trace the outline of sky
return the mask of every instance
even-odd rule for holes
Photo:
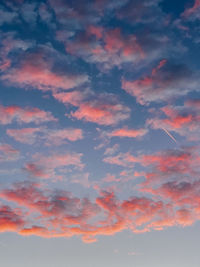
[[[200,0],[194,0],[40,0],[1,0],[0,5],[0,263],[5,267],[100,267],[104,266],[115,267],[198,267],[200,260],[199,252],[200,208],[200,53]]]

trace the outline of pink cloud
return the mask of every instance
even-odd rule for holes
[[[108,104],[95,101],[91,102],[86,102],[80,105],[80,107],[75,112],[71,112],[71,116],[79,120],[83,120],[100,124],[101,125],[114,125],[120,122],[121,121],[129,118],[130,111],[129,108],[124,106],[120,104]]]
[[[40,154],[35,154],[33,157],[33,161],[25,164],[24,170],[25,170],[31,175],[36,177],[45,178],[55,178],[57,177],[62,178],[62,174],[61,176],[57,174],[57,170],[58,171],[63,167],[67,167],[71,166],[78,169],[83,169],[84,165],[81,161],[82,154],[73,152],[72,153],[58,154],[53,154],[49,156],[44,156]]]
[[[200,99],[196,99],[198,98],[194,99],[189,99],[185,102],[185,106],[188,107],[192,108],[196,108],[197,110],[200,109]]]
[[[148,192],[152,192],[152,187],[156,187],[164,181],[169,182],[174,181],[178,179],[181,181],[188,180],[188,179],[193,180],[198,179],[200,171],[199,168],[200,157],[198,153],[195,148],[189,147],[180,149],[168,150],[163,152],[159,152],[151,155],[140,155],[140,164],[149,168],[145,171],[145,175],[146,180],[141,186]]]
[[[194,74],[188,67],[182,64],[175,64],[165,60],[163,60],[158,64],[156,68],[153,68],[152,73],[149,75],[132,81],[124,79],[122,79],[122,88],[129,94],[135,97],[138,103],[143,105],[148,104],[151,102],[156,102],[167,101],[173,99],[178,96],[182,96],[192,91],[198,91],[198,75]]]
[[[15,37],[15,33],[14,32],[10,33],[12,32],[2,33],[1,31],[2,38],[0,56],[0,70],[3,72],[10,68],[13,62],[12,61],[10,55],[11,52],[22,51],[26,51],[32,44],[29,42],[21,40]],[[15,12],[9,13],[14,15],[15,18],[16,14]],[[2,14],[0,10],[1,15],[5,15],[7,14],[3,12]],[[1,23],[1,18],[0,20],[0,25]]]
[[[52,130],[48,131],[45,135],[46,143],[49,145],[59,145],[63,143],[65,143],[66,140],[72,141],[76,141],[82,139],[83,139],[83,132],[81,129],[77,129],[69,128],[68,129]]]
[[[198,194],[200,187],[200,182],[198,181],[190,182],[182,181],[178,182],[173,181],[166,183],[162,184],[159,188],[152,190],[153,193],[161,196],[165,198],[168,198],[180,205],[186,203],[192,205],[194,204],[193,200],[198,197],[199,198]]]
[[[40,132],[40,128],[24,128],[22,129],[7,129],[6,132],[9,136],[13,137],[16,141],[27,144],[32,144],[34,143],[37,136],[37,133]]]
[[[31,122],[38,124],[43,122],[56,121],[57,119],[53,117],[53,115],[49,112],[35,108],[24,108],[17,106],[4,106],[0,105],[0,123],[3,124],[9,124],[13,121],[15,120],[20,123],[33,123]]]
[[[145,129],[135,129],[121,128],[123,129],[119,129],[112,131],[109,135],[112,137],[123,137],[134,138],[144,136],[147,132],[147,130]]]
[[[130,115],[130,109],[120,103],[115,95],[106,93],[98,94],[88,89],[81,91],[64,92],[58,93],[53,95],[57,100],[63,103],[67,106],[69,104],[78,108],[74,111],[69,114],[71,115],[65,114],[72,118],[77,118],[75,119],[96,123],[102,125],[114,125],[120,122],[120,121],[128,119]]]
[[[106,157],[102,160],[107,163],[121,166],[126,167],[132,167],[136,164],[135,163],[139,162],[139,158],[134,156],[129,153],[119,153],[119,154],[111,156]]]
[[[200,5],[200,0],[195,0],[194,5],[190,8],[186,9],[183,14],[184,17],[188,17],[192,15],[199,9]]]
[[[133,62],[135,63],[139,61],[145,57],[144,52],[139,44],[135,35],[125,35],[121,32],[120,28],[111,29],[107,29],[93,26],[90,26],[85,34],[78,34],[74,39],[66,41],[66,48],[67,52],[79,57],[81,57],[88,62],[97,64],[105,69],[109,69],[115,66],[119,67],[124,63],[129,63]],[[95,35],[96,39],[95,41],[92,37]]]
[[[199,105],[198,100],[187,100],[183,106],[166,106],[162,108],[161,109],[162,113],[161,113],[159,118],[157,114],[154,118],[152,118],[147,120],[147,125],[149,125],[154,129],[166,129],[166,130],[175,132],[191,141],[199,140],[200,129],[199,124],[200,119],[199,112]],[[165,117],[162,117],[164,113]]]
[[[74,91],[70,92],[62,92],[53,94],[54,98],[61,102],[65,104],[70,104],[74,106],[79,106],[84,100],[87,96],[87,91],[83,92],[77,91]]]
[[[165,59],[161,60],[157,66],[153,69],[152,70],[152,75],[155,75],[159,69],[160,69],[168,62],[166,61],[168,60]]]
[[[28,88],[29,87],[36,88],[43,91],[51,91],[55,92],[61,89],[66,90],[73,88],[82,84],[88,81],[88,77],[86,75],[82,75],[68,74],[62,75],[58,73],[53,72],[52,68],[53,63],[49,61],[45,60],[45,55],[42,53],[37,53],[33,54],[29,54],[23,61],[19,67],[11,69],[11,70],[2,76],[2,80],[7,81],[15,85]]]
[[[192,158],[192,154],[188,151],[176,151],[178,152],[171,150],[173,151],[168,151],[165,153],[159,153],[151,155],[146,155],[142,156],[141,161],[142,159],[142,164],[146,166],[151,165],[155,166],[157,170],[163,173],[164,174],[168,174],[175,171],[178,173],[183,173],[187,172],[190,165],[189,163]]]
[[[5,71],[6,69],[10,67],[11,63],[12,62],[8,59],[4,59],[4,61],[0,63],[0,69],[1,71]]]
[[[22,229],[24,225],[24,221],[22,218],[22,214],[19,213],[19,209],[18,212],[14,209],[12,209],[8,206],[1,206],[0,209],[0,232],[17,232],[21,227]]]
[[[18,159],[20,154],[21,153],[10,145],[8,144],[4,144],[0,143],[0,161],[14,161]]]
[[[114,146],[110,147],[106,147],[104,154],[105,155],[111,155],[115,154],[118,150],[119,148],[119,144],[115,144]]]
[[[27,163],[25,166],[25,170],[33,176],[35,177],[50,178],[50,175],[48,171],[42,166],[38,166],[37,164],[33,163]]]
[[[106,176],[106,177],[103,178],[102,182],[110,183],[115,182],[119,182],[122,180],[120,178],[116,178],[116,176],[108,173]]]
[[[83,131],[80,129],[69,128],[63,129],[55,129],[57,130],[45,128],[39,127],[41,128],[32,128],[12,129],[7,129],[6,132],[9,136],[13,137],[16,141],[27,144],[32,144],[39,140],[45,142],[45,145],[50,146],[55,145],[53,146],[58,146],[67,142],[67,141],[71,141],[73,142],[78,140],[83,139]]]
[[[19,183],[8,189],[4,189],[0,191],[1,198],[13,202],[21,207],[25,208],[29,211],[26,215],[26,221],[29,221],[28,227],[24,221],[24,215],[21,213],[17,220],[17,224],[6,227],[1,231],[10,231],[10,228],[22,235],[37,235],[43,237],[70,237],[76,235],[81,235],[84,242],[95,242],[97,235],[113,235],[123,230],[128,229],[136,233],[150,231],[151,229],[160,230],[166,227],[177,225],[185,226],[190,225],[196,220],[198,220],[198,209],[200,202],[191,204],[190,209],[183,208],[177,201],[171,203],[160,200],[156,201],[146,197],[131,197],[125,200],[120,200],[111,192],[102,192],[92,201],[86,198],[78,198],[63,190],[57,190],[55,191],[42,189],[38,185],[29,183]],[[16,218],[15,215],[8,213],[11,223]],[[184,190],[185,197],[190,191]],[[41,216],[34,216],[35,213]]]
[[[101,39],[103,36],[103,29],[102,27],[98,27],[96,26],[90,25],[87,30],[88,34],[90,35],[94,35],[97,39]]]

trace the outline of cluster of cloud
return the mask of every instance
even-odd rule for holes
[[[142,49],[139,44],[135,35],[130,35],[124,36],[120,29],[121,28],[109,29],[105,29],[101,27],[90,26],[87,31],[82,33],[78,33],[75,37],[68,40],[66,44],[66,51],[71,54],[82,58],[89,63],[93,63],[97,64],[105,69],[109,69],[115,66],[119,66],[124,63],[131,62],[135,62],[136,63],[144,57],[144,53]]]
[[[63,73],[63,71],[55,71],[56,67],[58,70],[58,64],[62,63],[57,60],[63,61],[60,54],[53,49],[47,46],[44,47],[39,47],[34,51],[27,53],[25,52],[17,67],[11,67],[0,77],[4,81],[13,84],[17,86],[28,88],[36,88],[43,91],[51,91],[55,92],[59,90],[67,90],[81,85],[88,81],[88,76],[86,75],[76,74],[71,71]],[[63,66],[64,69],[67,66]]]
[[[156,68],[153,68],[151,75],[143,77],[139,79],[131,81],[124,79],[122,81],[122,88],[128,93],[136,98],[137,102],[143,105],[148,104],[151,102],[158,102],[169,101],[179,96],[183,96],[187,94],[192,91],[199,91],[199,84],[198,75],[194,73],[184,64],[179,64],[167,61],[162,59]]]
[[[187,18],[187,17],[191,17],[191,16],[195,17],[195,16],[200,18],[198,12],[199,14],[200,6],[200,2],[199,0],[195,0],[194,3],[194,5],[190,8],[186,9],[182,15]]]
[[[130,109],[122,104],[120,102],[115,94],[104,93],[98,94],[90,89],[86,89],[89,83],[89,79],[87,74],[81,74],[69,68],[69,58],[56,51],[56,50],[48,46],[42,46],[37,48],[33,51],[23,51],[22,56],[19,57],[19,65],[12,66],[11,62],[9,67],[1,76],[1,80],[7,85],[12,85],[21,87],[27,89],[37,89],[46,92],[50,91],[55,99],[63,103],[72,105],[78,108],[75,112],[71,111],[69,117],[96,123],[103,125],[113,125],[128,118],[130,114]],[[80,90],[81,86],[85,89]]]
[[[199,126],[200,118],[199,114],[200,108],[200,103],[199,99],[193,99],[185,101],[184,105],[177,106],[173,106],[171,105],[162,107],[161,110],[160,119],[159,117],[154,115],[154,116],[153,120],[152,118],[147,120],[147,125],[149,125],[154,129],[167,129],[168,131],[172,131],[182,136],[187,138],[187,140],[192,141],[198,141],[199,139],[200,130]]]
[[[144,165],[150,165],[154,171],[147,174],[147,181],[152,181],[154,185],[148,192],[154,195],[154,199],[147,197],[131,197],[126,200],[118,200],[113,193],[103,191],[93,202],[87,198],[82,199],[72,196],[72,194],[63,190],[51,190],[42,188],[39,184],[35,184],[28,182],[17,183],[10,188],[0,190],[0,198],[20,206],[16,209],[11,209],[11,207],[1,207],[4,211],[1,220],[3,221],[1,231],[15,231],[22,235],[36,235],[48,238],[53,237],[70,237],[76,235],[81,235],[84,242],[92,242],[96,241],[96,236],[101,235],[112,235],[125,229],[129,229],[136,233],[148,231],[152,229],[160,230],[166,227],[177,225],[183,226],[190,225],[199,219],[200,205],[199,193],[200,185],[198,177],[199,173],[195,176],[192,171],[195,164],[199,164],[200,157],[196,158],[188,149],[181,151],[168,151],[163,154],[149,155],[143,155],[140,159]],[[66,156],[58,159],[42,158],[43,163],[54,164],[55,167],[66,163]],[[27,215],[19,207],[29,209],[28,220]],[[147,182],[140,190],[146,190]],[[180,177],[183,176],[179,181],[174,177],[175,175]],[[188,176],[188,174],[193,175],[192,180]],[[162,183],[160,187],[158,180]]]
[[[191,43],[193,30],[189,33],[193,21],[199,19],[200,1],[195,0],[194,5],[188,8],[175,20],[163,11],[159,0],[94,0],[72,1],[58,0],[34,1],[19,0],[11,1],[2,0],[0,4],[0,23],[2,39],[0,43],[0,81],[6,100],[7,88],[30,95],[39,90],[38,95],[47,97],[43,101],[48,110],[35,107],[26,107],[12,104],[17,102],[10,97],[6,101],[7,105],[0,105],[0,124],[3,130],[2,139],[0,143],[0,164],[18,164],[17,160],[23,158],[19,168],[30,180],[3,186],[0,190],[0,232],[16,232],[21,235],[36,235],[47,238],[60,237],[82,236],[83,241],[88,243],[96,241],[98,235],[112,235],[125,229],[137,233],[163,229],[170,226],[182,226],[191,225],[200,218],[200,157],[199,153],[200,117],[199,83],[199,74],[194,61],[183,55],[198,39]],[[135,152],[131,152],[132,146],[127,152],[125,144],[130,140],[134,142],[142,140],[152,130],[162,129],[168,133],[172,132],[186,139],[188,146],[146,153],[139,142],[134,148]],[[69,182],[69,180],[90,190],[96,190],[97,195],[90,197],[75,197],[73,193],[48,187],[51,182]],[[103,141],[96,149],[104,148],[103,156],[100,151],[90,151],[91,147],[97,140],[96,135],[99,131]],[[122,184],[134,189],[130,196],[118,197],[116,193],[124,191]],[[91,180],[90,164],[95,171],[95,176]],[[100,180],[94,180],[100,173],[105,177]],[[76,142],[86,137],[90,137],[85,142]],[[136,111],[134,121],[132,117],[132,110]],[[121,84],[115,88],[116,82],[121,80]],[[189,46],[180,38],[187,39]],[[130,100],[130,94],[137,102]],[[199,31],[198,26],[194,25],[195,30]],[[6,25],[10,30],[5,33]],[[177,28],[180,32],[175,37]],[[184,62],[180,62],[180,54]],[[17,148],[12,144],[16,141]],[[10,169],[10,178],[13,173]],[[22,146],[22,151],[17,150]]]
[[[129,118],[130,116],[130,108],[120,103],[115,94],[104,93],[98,94],[93,92],[89,90],[84,91],[79,91],[65,92],[57,93],[53,95],[57,100],[67,105],[68,104],[78,108],[76,111],[72,111],[69,115],[67,113],[67,116],[81,120],[92,122],[102,125],[114,125],[120,122]]]

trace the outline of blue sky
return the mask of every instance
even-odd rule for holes
[[[89,266],[98,267],[103,265],[149,267],[187,266],[196,267],[199,261],[198,251],[199,243],[198,237],[200,212],[200,159],[199,148],[200,124],[199,53],[200,1],[124,0],[99,0],[85,1],[49,0],[39,1],[17,0],[7,1],[2,0],[0,6],[0,133],[0,255],[2,266],[53,266],[64,267]]]

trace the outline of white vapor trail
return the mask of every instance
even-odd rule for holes
[[[163,128],[162,128],[165,133],[177,144],[177,140],[171,135],[167,129]]]

